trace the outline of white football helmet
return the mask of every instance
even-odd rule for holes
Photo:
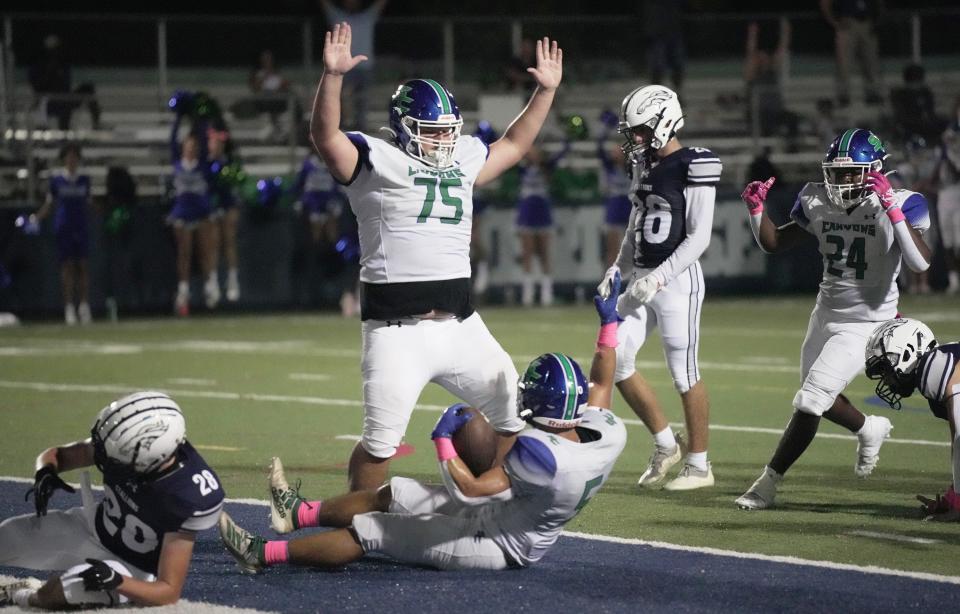
[[[625,97],[621,105],[619,126],[618,131],[626,136],[628,142],[623,146],[626,154],[643,153],[649,148],[658,150],[665,146],[684,125],[682,110],[676,93],[669,88],[659,85],[648,85],[634,90]],[[650,143],[635,143],[631,136],[631,132],[641,126],[645,126],[651,129],[653,133]]]
[[[937,346],[937,342],[931,330],[920,321],[908,318],[898,318],[878,325],[867,342],[865,357],[867,378],[878,381],[876,392],[879,397],[896,409],[900,409],[900,399],[911,395],[917,385],[915,372],[922,356]]]
[[[100,411],[92,427],[91,432],[96,466],[106,475],[116,480],[128,479],[153,472],[176,453],[180,445],[185,439],[185,421],[178,404],[166,394],[153,390],[134,393],[112,402]]]

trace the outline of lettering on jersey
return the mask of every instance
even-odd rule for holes
[[[125,490],[124,488],[116,488],[115,491],[120,498],[135,512],[139,512],[139,505],[130,496]]]
[[[831,231],[846,231],[863,234],[871,236],[876,236],[876,224],[842,223],[827,221],[822,221],[822,232],[825,233]]]
[[[421,175],[425,175],[433,177],[446,178],[452,178],[465,177],[466,175],[458,168],[442,170],[435,169],[419,168],[408,166],[408,176]]]
[[[643,183],[639,184],[639,189],[643,191],[653,191],[653,187],[652,184],[646,184]]]

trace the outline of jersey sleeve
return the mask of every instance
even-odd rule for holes
[[[701,148],[695,148],[690,150],[691,156],[688,162],[686,182],[691,185],[716,185],[719,181],[722,170],[722,164],[720,160],[714,153],[709,150]]]
[[[366,136],[358,132],[350,132],[345,134],[358,151],[358,158],[357,165],[349,179],[345,182],[340,182],[334,178],[336,181],[342,185],[348,186],[354,183],[363,169],[372,170],[372,164],[370,154],[370,145],[367,140]]]
[[[921,232],[924,232],[929,229],[931,225],[928,202],[925,197],[921,194],[914,192],[909,195],[903,202],[901,208],[904,215],[912,227]]]
[[[223,498],[222,493],[215,504],[205,509],[196,510],[186,517],[180,527],[181,531],[197,532],[214,527],[217,523],[223,507]]]
[[[946,398],[947,387],[956,367],[956,357],[954,353],[937,349],[926,360],[921,373],[919,388],[922,395],[932,402],[942,403]]]
[[[789,215],[790,219],[806,230],[809,230],[810,221],[803,206],[804,198],[807,188],[811,184],[807,184],[798,194]]]
[[[505,464],[505,469],[511,479],[511,487],[517,492],[547,487],[551,484],[557,471],[557,460],[553,453],[544,442],[536,438],[528,436],[519,436],[507,457]]]

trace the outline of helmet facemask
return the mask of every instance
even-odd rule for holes
[[[910,396],[917,387],[917,371],[922,357],[937,346],[937,342],[931,330],[921,322],[907,318],[898,318],[879,325],[871,335],[866,347],[865,373],[869,379],[878,381],[875,394],[895,409],[901,409],[901,398]]]
[[[454,162],[454,151],[460,136],[463,123],[462,119],[451,115],[441,117],[436,121],[419,120],[410,116],[403,117],[400,124],[408,138],[406,152],[413,157],[434,168],[443,169],[452,166]]]
[[[824,182],[830,202],[835,206],[846,209],[861,203],[869,197],[870,193],[867,188],[867,173],[871,171],[879,172],[882,168],[882,161],[878,160],[868,163],[857,163],[848,158],[836,158],[831,161],[826,161],[822,163]]]
[[[890,357],[896,356],[888,353],[887,357],[873,356],[866,361],[866,375],[869,379],[877,381],[875,392],[879,398],[896,410],[901,410],[901,398],[911,396],[916,387],[914,383],[914,373],[905,374],[890,364]]]

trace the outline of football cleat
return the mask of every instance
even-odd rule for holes
[[[253,574],[260,572],[265,566],[264,551],[266,540],[252,534],[238,526],[226,512],[222,512],[218,523],[221,539],[228,550],[235,560],[242,573]]]
[[[663,481],[666,476],[667,471],[681,460],[682,456],[679,442],[674,448],[666,450],[656,447],[650,459],[648,466],[638,481],[638,485],[645,488],[654,486]]]
[[[271,527],[277,534],[287,534],[299,528],[295,520],[299,506],[307,503],[299,494],[299,485],[295,488],[290,487],[285,477],[282,462],[278,457],[274,457],[271,462],[269,475],[271,502]]]
[[[211,277],[204,285],[205,306],[209,309],[213,309],[218,305],[221,298],[221,292],[218,281],[215,278]]]
[[[766,509],[773,506],[776,494],[777,487],[784,477],[768,467],[765,467],[761,475],[746,492],[735,500],[736,505],[741,509],[746,510],[753,510]]]
[[[28,577],[29,578],[19,579],[0,586],[0,607],[15,605],[14,595],[17,591],[25,589],[32,590],[37,590],[43,585],[42,581],[36,578]]]
[[[893,427],[889,419],[885,417],[871,415],[866,417],[866,421],[863,428],[857,434],[858,439],[857,460],[854,470],[857,477],[865,478],[872,474],[878,462],[880,448],[884,440],[888,438]]]
[[[686,462],[677,477],[664,485],[663,490],[678,491],[690,490],[712,486],[715,484],[711,463],[707,462],[707,470],[702,470]]]

